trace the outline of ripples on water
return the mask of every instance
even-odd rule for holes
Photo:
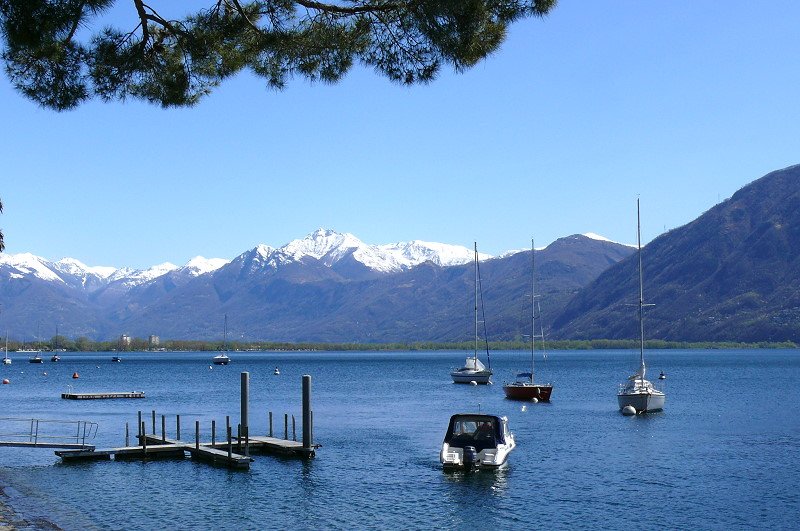
[[[30,365],[23,359],[0,369],[13,383],[0,389],[6,416],[85,419],[99,422],[98,447],[123,445],[125,421],[135,430],[136,410],[142,409],[150,427],[150,410],[168,415],[168,432],[174,432],[174,414],[181,414],[184,438],[194,439],[194,421],[199,419],[208,439],[211,419],[223,426],[226,413],[238,421],[240,371],[251,372],[250,431],[267,433],[267,410],[275,413],[275,431],[283,436],[283,412],[296,415],[301,436],[301,374],[312,374],[316,441],[323,445],[314,461],[307,462],[257,455],[249,472],[234,472],[186,460],[104,462],[64,465],[48,450],[0,449],[0,479],[14,508],[30,518],[45,517],[67,529],[279,529],[493,528],[668,528],[795,527],[800,513],[800,424],[799,356],[797,351],[659,351],[648,354],[651,373],[668,372],[666,412],[636,417],[621,417],[616,408],[616,387],[637,365],[630,351],[553,352],[536,375],[555,384],[552,404],[525,404],[504,400],[500,384],[525,362],[523,353],[494,354],[495,386],[451,385],[448,371],[463,361],[461,353],[233,353],[231,366],[209,368],[209,354],[128,354],[122,363],[112,365],[109,355],[65,354],[59,364]],[[443,473],[437,454],[450,414],[478,410],[507,415],[518,442],[506,469],[497,472]],[[78,391],[145,390],[145,400],[69,401],[58,398],[70,384]],[[278,378],[271,374],[276,364],[282,371]],[[76,370],[82,377],[75,382],[69,378]]]

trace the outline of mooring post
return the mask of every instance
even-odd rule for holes
[[[230,416],[226,416],[226,431],[229,432],[231,431]]]
[[[156,431],[156,411],[154,410],[152,410],[152,432],[155,437]]]
[[[142,412],[138,410],[138,416],[137,429],[138,435],[140,438],[143,434],[142,427]]]
[[[242,427],[245,428],[249,426],[248,419],[249,389],[249,381],[250,377],[249,372],[241,372],[240,414],[240,422]]]
[[[129,447],[130,446],[129,442],[129,424],[130,423],[126,422],[125,427],[125,447]]]
[[[288,414],[285,413],[284,416],[284,439],[287,440],[288,440]]]
[[[249,427],[244,427],[244,433],[245,441],[244,454],[245,456],[249,456]]]
[[[242,425],[238,423],[237,428],[237,453],[241,453],[242,449],[241,450],[242,442]]]
[[[215,445],[216,433],[216,425],[215,420],[212,419],[211,430],[211,435],[212,449]]]
[[[176,440],[180,440],[181,438],[180,416],[181,415],[176,415]]]
[[[161,415],[161,428],[162,440],[165,444],[166,442],[166,422],[165,415]]]
[[[232,443],[231,439],[232,435],[230,424],[227,427],[227,451],[228,459],[230,460],[232,456]]]
[[[302,375],[302,397],[303,419],[303,449],[306,456],[312,456],[314,452],[313,447],[313,414],[311,404],[311,375]]]
[[[195,432],[196,439],[195,446],[196,450],[199,450],[199,446],[200,440],[199,442],[200,436],[200,421],[196,419]]]
[[[272,438],[273,436],[273,414],[270,410],[269,415],[269,437]]]
[[[293,441],[297,441],[296,432],[296,423],[295,416],[293,413],[292,418],[292,429]]]
[[[146,427],[145,428],[145,423],[144,420],[141,424],[141,430],[143,434],[141,438],[141,443],[143,450],[143,452],[146,456],[147,450],[147,438],[145,433]]]

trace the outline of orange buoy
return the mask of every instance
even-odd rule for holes
[[[74,372],[72,376],[73,379],[77,379],[79,378],[79,374],[76,372]]]
[[[8,379],[3,379],[2,382],[2,384],[10,384],[10,380]]]

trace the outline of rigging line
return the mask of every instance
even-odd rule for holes
[[[479,261],[476,260],[477,269],[478,277],[478,282],[480,297],[481,311],[483,320],[484,334],[485,347],[487,356],[487,364],[489,369],[491,369],[490,354],[489,355],[488,336],[486,326],[484,301],[482,293],[482,280],[480,274],[480,270]]]

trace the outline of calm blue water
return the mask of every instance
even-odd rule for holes
[[[125,423],[135,424],[138,410],[168,414],[168,432],[174,433],[175,414],[181,414],[183,438],[193,439],[195,419],[208,435],[212,418],[223,425],[226,413],[238,421],[240,371],[251,372],[250,431],[266,434],[268,410],[276,414],[276,431],[282,431],[283,412],[301,418],[301,374],[312,374],[315,440],[323,445],[313,462],[256,456],[249,472],[235,472],[187,460],[109,462],[63,465],[51,450],[0,448],[0,478],[13,508],[28,518],[45,518],[66,529],[242,529],[531,528],[704,528],[797,528],[800,511],[800,351],[657,351],[647,354],[651,377],[665,369],[667,402],[664,413],[633,417],[620,416],[616,403],[617,384],[636,368],[636,355],[628,351],[552,352],[537,374],[555,385],[552,404],[523,404],[504,400],[500,383],[525,364],[524,353],[494,353],[495,386],[453,386],[447,373],[464,362],[462,353],[233,353],[230,366],[209,368],[210,354],[127,354],[119,365],[110,362],[111,355],[65,354],[59,364],[32,365],[20,357],[0,371],[12,384],[0,386],[4,416],[98,421],[97,447],[123,446]],[[518,444],[505,471],[445,475],[438,462],[438,451],[451,413],[478,410],[507,415]],[[144,390],[145,400],[68,401],[58,398],[71,384],[75,391]],[[272,376],[273,367],[280,366],[281,376]]]

